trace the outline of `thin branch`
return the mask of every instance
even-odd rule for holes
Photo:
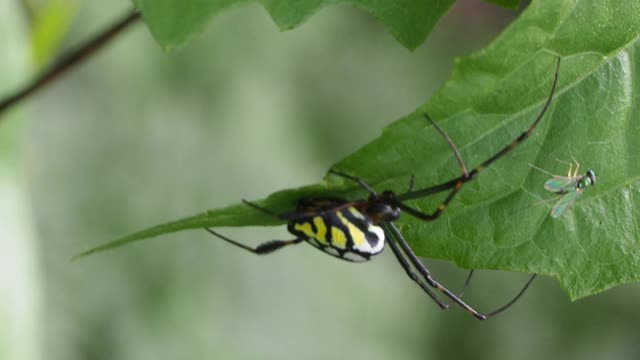
[[[50,67],[37,77],[30,83],[0,101],[0,115],[14,105],[20,102],[50,83],[56,80],[67,71],[86,60],[98,50],[103,47],[113,38],[124,30],[130,25],[140,19],[140,12],[133,10],[118,21],[105,30],[86,42],[61,55]],[[1,122],[3,117],[0,117]]]

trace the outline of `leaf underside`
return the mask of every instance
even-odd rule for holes
[[[339,4],[349,5],[369,13],[385,25],[388,30],[402,45],[412,50],[421,45],[438,21],[456,1],[454,0],[398,0],[394,1],[380,0],[263,0],[257,2],[264,7],[281,30],[290,30],[300,25],[325,6]],[[176,0],[133,0],[158,43],[164,48],[169,50],[184,45],[195,35],[202,32],[207,23],[217,14],[230,7],[253,2],[248,0],[194,0],[190,1]],[[490,0],[488,1],[508,8],[517,8],[520,0]]]
[[[404,214],[398,222],[402,232],[419,256],[450,260],[462,267],[536,273],[556,277],[572,299],[595,294],[613,286],[638,280],[640,276],[640,221],[636,204],[640,204],[639,120],[637,103],[640,81],[635,81],[639,68],[640,3],[629,0],[536,1],[490,45],[481,51],[457,61],[451,78],[431,100],[415,112],[385,128],[381,136],[337,164],[335,168],[364,178],[379,191],[391,189],[399,193],[406,191],[411,175],[415,175],[418,189],[440,183],[459,175],[459,169],[447,145],[419,114],[426,110],[445,129],[458,147],[468,167],[476,166],[511,141],[531,123],[540,110],[550,91],[556,54],[562,57],[558,90],[549,110],[531,138],[481,173],[477,180],[466,185],[441,218],[432,222],[423,222]],[[166,233],[205,227],[274,225],[280,223],[246,206],[234,205],[155,227],[133,234],[83,254],[88,254]],[[553,195],[542,186],[551,176],[528,166],[533,164],[555,174],[566,174],[568,166],[555,159],[571,160],[571,154],[581,163],[583,171],[591,167],[599,175],[597,184],[586,189],[574,205],[557,219],[550,218],[550,202],[542,202]],[[363,198],[367,195],[353,184],[330,175],[322,183],[302,188],[280,191],[260,203],[275,211],[291,211],[298,198],[328,193],[353,199]],[[435,209],[443,195],[410,202],[414,206],[429,212]]]

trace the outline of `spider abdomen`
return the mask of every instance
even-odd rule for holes
[[[300,218],[289,222],[288,231],[326,253],[345,260],[359,262],[369,260],[371,256],[378,254],[384,249],[385,237],[384,230],[354,207],[346,207],[321,211],[312,216]]]

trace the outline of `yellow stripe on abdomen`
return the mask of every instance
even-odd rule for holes
[[[346,249],[347,238],[344,232],[338,228],[332,225],[331,229],[332,245],[334,248],[341,249]]]
[[[346,226],[356,248],[362,246],[366,241],[366,237],[363,231],[347,219],[341,211],[337,211],[336,214],[342,223]]]
[[[312,227],[310,223],[306,222],[304,223],[297,223],[294,225],[294,229],[301,232],[306,236],[310,238],[314,238],[316,237],[312,229]]]
[[[313,222],[317,230],[315,237],[317,241],[323,244],[328,245],[328,242],[326,237],[327,231],[327,227],[323,218],[319,216],[317,216],[313,218]]]

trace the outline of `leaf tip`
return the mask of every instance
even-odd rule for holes
[[[68,261],[72,263],[78,261],[83,258],[93,254],[97,252],[105,250],[111,248],[110,243],[109,243],[95,247],[89,249],[76,254],[72,256]]]

